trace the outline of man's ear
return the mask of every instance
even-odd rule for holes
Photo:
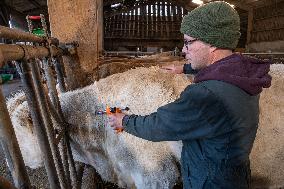
[[[211,45],[209,50],[210,52],[211,53],[217,50],[217,47],[212,46]]]

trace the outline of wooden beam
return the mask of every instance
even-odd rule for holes
[[[0,4],[1,6],[1,3],[5,6],[11,11],[9,12],[15,12],[24,16],[25,16],[22,11],[16,9],[12,6],[10,1],[3,1],[5,2],[1,2]]]
[[[277,4],[284,1],[284,0],[261,0],[257,1],[247,0],[247,2],[245,2],[255,9],[256,8],[258,8],[268,6],[273,4]]]
[[[247,45],[249,44],[251,40],[251,36],[253,28],[253,9],[250,9],[248,12],[248,21],[247,32],[247,36],[246,45]]]
[[[243,0],[242,1],[236,0],[224,0],[227,2],[243,10],[247,11],[252,8],[250,5],[246,5]]]
[[[251,3],[260,2],[262,0],[246,0],[245,3],[247,4]]]
[[[183,7],[188,10],[191,10],[197,7],[198,5],[194,3],[192,3],[192,0],[179,0],[175,1],[171,1]],[[224,0],[227,2],[234,5],[239,8],[247,11],[252,7],[250,5],[246,5],[245,0]],[[205,0],[201,0],[206,3],[210,1]],[[220,1],[218,0],[212,0],[209,2],[216,1]]]
[[[103,2],[103,6],[106,6],[118,3],[122,3],[125,1],[121,0],[104,0]]]
[[[104,17],[107,18],[117,15],[118,15],[125,12],[129,12],[136,9],[143,7],[145,4],[141,3],[140,4],[136,3],[134,6],[128,7],[122,7],[121,9],[109,12],[104,12]]]
[[[24,14],[31,13],[35,11],[42,10],[45,12],[48,12],[48,8],[47,5],[43,5],[45,6],[42,6],[31,9],[24,11],[23,12]]]
[[[36,7],[39,8],[41,7],[41,3],[40,5],[36,0],[27,0]]]

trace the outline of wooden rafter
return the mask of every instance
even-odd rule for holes
[[[35,8],[24,11],[22,12],[25,14],[40,10],[45,10],[43,11],[47,12],[48,8],[45,4],[44,6],[42,6]]]
[[[35,0],[28,0],[28,2],[29,2],[35,6],[35,7],[40,8],[41,6],[42,5]]]

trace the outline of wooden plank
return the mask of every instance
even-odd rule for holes
[[[128,14],[127,13],[123,13],[123,22],[124,28],[123,37],[126,38],[127,38],[128,26],[127,22],[128,18],[127,16]]]
[[[132,18],[132,23],[133,27],[132,30],[133,28],[132,35],[133,37],[137,37],[136,36],[135,30],[137,26],[136,22],[135,11],[134,9],[132,12],[131,10]]]
[[[147,8],[148,12],[148,20],[147,24],[148,38],[151,38],[152,36],[151,28],[152,24],[151,13],[151,4],[148,4]]]
[[[161,33],[161,37],[164,38],[165,36],[166,30],[165,25],[166,21],[165,8],[165,1],[162,1],[162,13],[161,17],[162,15],[161,29],[162,29]]]
[[[161,34],[162,30],[162,24],[163,18],[161,13],[162,9],[162,1],[158,1],[157,4],[157,9],[158,7],[157,14],[157,25],[156,36],[157,38],[161,37],[162,33]]]
[[[177,30],[177,24],[176,23],[178,22],[177,17],[176,9],[176,5],[172,6],[173,15],[173,18],[174,22],[173,20],[174,29],[173,27],[174,33],[175,37],[177,35],[175,31]]]
[[[142,28],[142,32],[141,37],[144,38],[146,34],[145,19],[145,14],[146,10],[145,12],[145,6],[142,6],[140,9],[140,20],[141,24],[143,27]]]
[[[171,36],[174,36],[175,34],[174,29],[174,25],[173,10],[173,5],[174,4],[170,3],[170,14],[171,24],[169,25],[171,25],[170,29],[171,33]]]
[[[245,2],[241,2],[238,0],[227,0],[225,1],[239,8],[247,11],[251,8],[253,8],[251,6],[244,3]]]
[[[171,34],[170,29],[171,25],[170,10],[170,3],[168,2],[166,6],[167,11],[166,9],[167,13],[166,20],[167,22],[166,23],[167,37],[170,37],[170,32]]]
[[[155,12],[155,2],[152,2],[151,7],[151,29],[152,37],[156,36],[155,35],[155,31],[156,33],[155,28],[156,19]]]
[[[249,44],[251,40],[251,38],[253,27],[253,9],[250,9],[248,12],[248,20],[247,33],[247,37],[246,44]]]
[[[179,6],[177,6],[177,12],[179,24],[181,22],[182,18],[182,14],[181,7]]]
[[[141,36],[141,26],[139,17],[138,12],[138,8],[139,10],[138,6],[135,10],[135,15],[137,26],[137,30],[136,34],[139,39]]]

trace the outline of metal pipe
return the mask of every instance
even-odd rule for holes
[[[70,167],[68,160],[68,153],[67,146],[65,138],[66,138],[65,135],[66,137],[66,132],[64,129],[63,134],[61,141],[59,142],[60,150],[61,155],[63,164],[64,170],[66,177],[66,181],[68,185],[68,188],[72,188],[71,176],[69,167]]]
[[[37,137],[42,156],[47,173],[51,189],[59,189],[60,187],[59,181],[56,170],[48,140],[47,136],[46,131],[43,125],[43,119],[40,113],[41,109],[40,111],[39,103],[37,99],[35,93],[36,95],[34,84],[33,86],[32,75],[30,69],[27,62],[25,61],[20,62],[22,63],[16,63],[18,71],[20,74],[29,107],[34,127]]]
[[[54,107],[55,110],[57,115],[59,116],[60,120],[64,120],[62,111],[56,88],[56,82],[53,76],[53,74],[51,68],[51,59],[46,60],[45,58],[43,65],[49,91],[49,96],[51,100],[52,104],[50,106]],[[68,185],[70,184],[71,186],[70,172],[69,168],[68,155],[69,154],[67,144],[69,143],[65,140],[67,140],[66,125],[62,123],[64,135],[60,143],[59,144],[61,147],[61,153],[64,167],[64,171],[65,171],[68,183]]]
[[[48,59],[44,64],[44,68],[46,76],[51,101],[53,105],[57,111],[58,114],[62,121],[64,118],[61,107],[56,88],[56,86],[54,78],[50,68],[50,59]],[[79,188],[77,180],[77,176],[75,164],[73,157],[72,152],[70,145],[68,133],[66,132],[65,131],[65,135],[63,137],[61,144],[62,145],[65,147],[67,147],[67,156],[66,155],[64,151],[62,151],[63,157],[66,157],[64,158],[68,157],[68,161],[70,166],[70,171],[72,182],[73,188],[77,189],[78,188]],[[66,124],[63,124],[64,128],[62,128],[66,131]],[[66,166],[65,171],[65,172],[69,172],[69,168],[68,170]],[[65,166],[69,165],[66,162]]]
[[[12,29],[8,27],[2,26],[0,26],[0,38],[10,39],[12,40],[24,42],[34,42],[41,43],[45,41],[45,39],[41,37],[31,34],[27,32],[21,31],[16,29]]]
[[[51,51],[54,56],[57,55],[61,55],[63,54],[63,50],[62,49],[55,46],[51,46],[51,48],[49,49],[45,47],[41,46],[21,45],[1,44],[0,45],[0,62],[2,61],[7,62],[5,61],[19,60],[26,59],[26,60],[34,58],[40,58],[49,56]],[[1,63],[0,65],[0,69],[2,67]]]
[[[53,118],[57,124],[63,126],[63,130],[61,130],[57,138],[56,137],[56,142],[59,146],[60,144],[60,151],[62,159],[64,169],[66,177],[67,185],[70,189],[71,187],[71,175],[69,167],[70,167],[68,160],[69,160],[68,156],[68,152],[66,140],[67,132],[66,130],[68,126],[68,122],[67,124],[63,119],[63,117],[60,117],[57,110],[56,111],[54,107],[52,104],[50,99],[48,98],[47,97],[47,101],[50,112]],[[77,186],[74,187],[77,188]],[[73,161],[74,163],[74,160]]]
[[[77,172],[73,156],[70,143],[69,135],[66,135],[65,141],[66,141],[68,157],[69,162],[70,166],[70,170],[72,183],[73,189],[79,189],[82,187],[79,184],[77,176]]]
[[[59,83],[59,88],[61,92],[66,92],[66,88],[65,84],[63,68],[63,62],[60,61],[62,61],[62,57],[58,57],[54,59],[54,64],[57,77],[58,85]]]
[[[78,181],[78,186],[81,186],[82,184],[82,180],[84,172],[85,166],[85,164],[83,163],[78,163],[77,167],[76,165],[77,175],[78,180],[77,183]]]
[[[22,156],[14,131],[5,102],[4,95],[3,97],[1,86],[0,87],[0,110],[1,108],[0,115],[0,133],[1,143],[7,162],[10,171],[14,181],[15,186],[20,189],[30,189],[31,187],[30,181],[28,176]]]
[[[15,60],[28,59],[38,57],[45,57],[49,55],[49,49],[45,47],[40,46],[34,47],[36,46],[26,45],[18,45],[4,44],[0,44],[0,51],[2,51],[4,61],[10,61]]]
[[[66,184],[66,181],[64,173],[62,161],[59,152],[58,148],[55,143],[55,132],[53,128],[53,124],[51,118],[50,113],[48,110],[48,106],[47,102],[42,83],[41,82],[40,73],[39,69],[37,65],[33,60],[30,64],[31,69],[36,93],[38,98],[41,111],[44,122],[45,127],[51,150],[54,161],[59,179],[60,184],[63,189],[68,188]]]
[[[70,174],[69,165],[68,161],[68,157],[67,145],[65,139],[67,135],[66,130],[64,130],[68,128],[68,123],[64,121],[62,117],[60,117],[52,104],[50,99],[48,98],[47,97],[47,101],[49,109],[55,121],[58,124],[62,126],[65,125],[63,128],[66,128],[60,132],[58,136],[57,143],[59,143],[59,145],[64,145],[66,146],[61,146],[62,151],[61,152],[62,158],[64,158],[63,163],[64,169],[66,173],[66,175],[68,175],[68,173]],[[70,178],[70,175],[69,176],[69,177],[67,176],[67,185],[70,181],[71,184]],[[62,144],[63,141],[66,144]],[[79,183],[78,181],[77,183]],[[74,163],[74,160],[73,161]]]
[[[43,60],[43,67],[48,88],[49,96],[53,105],[58,112],[60,116],[60,114],[62,114],[59,100],[58,95],[56,88],[56,82],[54,78],[54,76],[51,69],[51,59],[49,58]]]

